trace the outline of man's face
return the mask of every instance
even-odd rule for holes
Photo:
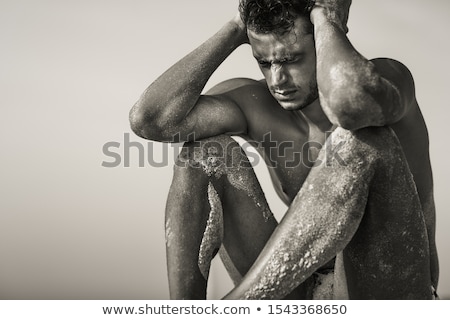
[[[271,34],[263,34],[248,30],[248,35],[254,56],[258,62],[261,70],[265,77],[270,92],[283,108],[287,110],[298,110],[303,108],[315,101],[318,97],[316,74],[316,58],[314,40],[312,34],[306,34],[304,24],[308,22],[303,18],[298,18],[295,22],[293,29],[283,35]]]

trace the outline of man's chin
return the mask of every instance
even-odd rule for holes
[[[302,110],[313,104],[318,99],[318,95],[311,95],[304,99],[300,99],[302,100],[296,99],[289,100],[281,101],[283,100],[278,100],[278,102],[282,108],[288,111],[291,111]]]
[[[300,110],[306,107],[307,106],[303,104],[299,104],[299,102],[297,101],[278,101],[278,102],[282,108],[288,111],[291,111]]]

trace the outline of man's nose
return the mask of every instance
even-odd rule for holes
[[[284,69],[282,65],[280,64],[272,64],[271,67],[271,73],[272,85],[274,86],[278,86],[283,84],[286,80],[286,75],[283,69]]]

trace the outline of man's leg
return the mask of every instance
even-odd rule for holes
[[[277,224],[271,213],[255,175],[243,152],[237,143],[228,136],[220,136],[193,143],[186,143],[174,167],[174,178],[170,190],[166,210],[167,259],[170,290],[172,299],[206,299],[206,288],[210,261],[224,242],[226,255],[230,258],[227,268],[236,270],[235,279],[247,271],[270,236]]]
[[[430,299],[432,295],[431,289],[430,258],[429,243],[426,226],[424,212],[418,195],[417,188],[400,144],[394,132],[386,128],[367,128],[353,134],[344,133],[354,138],[356,143],[369,145],[373,154],[375,171],[370,184],[369,194],[363,218],[358,229],[343,252],[343,263],[345,268],[349,299]]]
[[[196,143],[186,143],[175,165],[173,182],[170,189],[166,210],[167,261],[171,299],[206,299],[206,288],[210,262],[222,244],[221,256],[234,281],[238,282],[242,276],[246,274],[278,224],[270,210],[252,167],[240,146],[228,136],[219,136]],[[293,292],[288,298],[304,298],[309,291],[305,285]]]
[[[392,131],[386,128],[368,128],[353,132],[338,128],[333,133],[318,157],[322,165],[312,168],[301,189],[254,264],[240,283],[226,298],[231,299],[278,299],[302,282],[338,253],[343,251],[336,276],[345,283],[349,298],[357,299],[418,298],[422,299],[431,297],[427,234],[418,196],[407,163],[397,139]]]

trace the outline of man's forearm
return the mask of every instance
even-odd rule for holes
[[[226,24],[213,36],[170,68],[145,90],[130,112],[130,120],[133,130],[139,135],[145,138],[153,139],[152,135],[158,135],[162,128],[176,128],[185,118],[189,112],[195,105],[206,83],[212,74],[227,57],[238,47],[245,42],[245,33],[240,27],[235,18]]]
[[[356,231],[363,215],[366,202],[368,186],[372,176],[372,171],[358,172],[350,176],[342,174],[340,168],[330,168],[313,168],[299,193],[252,267],[241,281],[224,299],[282,299],[310,276],[319,268],[328,262],[344,249]],[[333,183],[342,180],[347,183]],[[358,190],[352,190],[356,185]]]
[[[315,271],[328,262],[344,249],[353,237],[358,228],[365,211],[369,189],[375,172],[375,164],[378,160],[377,152],[371,145],[366,143],[366,137],[372,138],[372,131],[360,131],[358,135],[342,129],[337,128],[327,142],[332,149],[345,143],[347,149],[339,154],[346,164],[345,168],[338,165],[321,165],[312,168],[305,182],[280,223],[274,232],[252,267],[237,286],[227,295],[224,299],[281,299],[304,281]],[[320,151],[318,159],[319,163],[325,163],[328,148],[324,148]],[[387,131],[381,132],[387,136]]]

